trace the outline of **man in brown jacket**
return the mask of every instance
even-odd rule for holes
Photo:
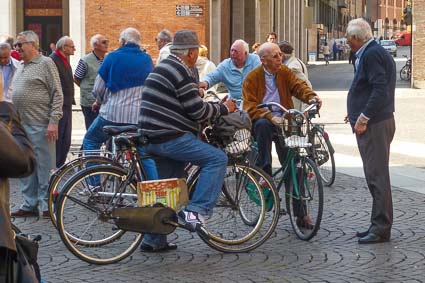
[[[259,158],[257,162],[258,166],[265,170],[266,173],[272,175],[272,158],[271,153],[272,143],[276,129],[275,125],[282,123],[282,118],[278,112],[271,112],[264,108],[257,109],[258,104],[269,102],[276,102],[288,109],[294,108],[292,97],[293,96],[306,103],[316,100],[321,104],[321,100],[304,81],[298,79],[294,73],[287,67],[282,64],[282,54],[278,45],[273,43],[268,42],[261,45],[258,54],[263,65],[256,68],[249,73],[246,78],[243,85],[243,109],[248,112],[253,122],[253,132],[258,145]],[[277,152],[280,160],[284,160],[285,153],[278,143],[275,143]]]

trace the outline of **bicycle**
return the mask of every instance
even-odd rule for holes
[[[332,186],[335,180],[336,174],[336,169],[334,155],[335,151],[330,141],[328,133],[324,130],[324,125],[311,122],[314,117],[319,114],[317,107],[312,107],[311,109],[303,113],[307,113],[307,125],[308,139],[312,146],[305,149],[309,152],[310,157],[315,161],[317,166],[319,170],[322,181],[325,186]]]
[[[315,162],[309,156],[308,150],[312,145],[309,141],[307,129],[307,119],[303,113],[296,109],[286,109],[278,103],[272,102],[260,104],[256,107],[261,108],[266,107],[271,111],[277,111],[281,112],[284,118],[284,123],[276,127],[278,141],[281,146],[287,148],[287,153],[282,166],[272,174],[277,186],[279,192],[284,185],[285,189],[285,197],[287,213],[294,231],[298,238],[306,241],[312,239],[317,233],[320,227],[323,210],[323,188],[321,176]],[[306,113],[316,105],[311,105],[305,109]]]
[[[117,153],[114,143],[115,138],[121,134],[125,133],[126,134],[137,132],[137,126],[130,125],[128,126],[123,126],[119,128],[112,126],[105,126],[104,131],[111,137],[110,140],[112,152],[105,149],[110,147],[106,145],[104,149],[89,151],[78,150],[71,153],[72,154],[77,155],[77,157],[59,168],[50,176],[48,191],[48,209],[50,218],[54,226],[56,227],[55,205],[59,195],[65,183],[75,174],[83,169],[88,165],[95,164],[113,164],[118,165],[123,162],[122,155]]]
[[[147,140],[141,135],[130,137],[118,137],[115,141],[118,152],[123,152],[128,164],[126,168],[114,165],[97,165],[84,169],[67,181],[58,201],[56,213],[57,227],[61,238],[65,245],[75,256],[89,263],[104,264],[118,262],[131,254],[141,242],[144,233],[161,234],[170,234],[177,228],[184,228],[178,221],[175,211],[171,208],[154,205],[153,207],[137,207],[137,194],[135,194],[137,182],[145,179],[146,175],[141,161],[152,156],[139,156],[137,146],[146,144]],[[214,215],[208,220],[203,229],[196,231],[200,238],[211,247],[221,252],[244,252],[252,250],[264,243],[270,236],[276,227],[279,216],[279,197],[274,184],[270,177],[259,169],[246,163],[238,163],[236,156],[231,156],[221,196],[216,206]],[[90,179],[97,176],[101,181],[98,188],[89,190],[90,194],[81,194],[80,192],[90,187]],[[273,199],[273,207],[266,211],[266,200],[264,188],[259,184],[259,179],[267,185],[267,197]],[[188,180],[188,189],[194,189],[198,174],[196,167]],[[248,143],[236,154],[241,154],[250,147]],[[241,145],[238,141],[235,145]],[[266,223],[266,229],[262,226]],[[113,243],[113,247],[108,246]]]
[[[405,64],[400,71],[400,79],[406,81],[410,80],[411,78],[411,58],[409,58],[405,55],[402,56],[407,58],[407,60]]]

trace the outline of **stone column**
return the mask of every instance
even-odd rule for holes
[[[413,19],[412,34],[412,87],[425,89],[425,68],[422,66],[425,66],[425,0],[413,0],[412,3],[412,15]]]

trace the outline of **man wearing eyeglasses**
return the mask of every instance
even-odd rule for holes
[[[69,36],[64,36],[57,41],[55,51],[49,56],[54,62],[58,70],[60,78],[64,100],[62,109],[63,113],[63,116],[59,122],[58,131],[58,138],[56,142],[56,167],[59,168],[65,163],[66,159],[71,143],[72,119],[72,105],[75,105],[74,92],[74,86],[72,69],[69,63],[68,58],[69,56],[74,55],[75,46],[73,41]]]
[[[39,213],[38,207],[39,205],[44,217],[48,217],[48,206],[47,204],[48,194],[47,190],[50,173],[55,167],[56,152],[56,141],[58,137],[58,123],[62,116],[63,95],[58,71],[52,59],[41,55],[38,50],[39,46],[39,39],[36,33],[32,31],[24,31],[18,34],[15,47],[22,59],[12,82],[12,100],[21,118],[23,126],[29,138],[33,145],[36,158],[36,169],[30,176],[19,180],[19,186],[22,191],[23,197],[23,203],[18,210],[11,214],[12,217],[37,217]]]
[[[74,81],[80,88],[80,105],[84,116],[86,131],[96,118],[98,114],[99,107],[95,102],[95,98],[92,92],[97,73],[108,51],[109,41],[106,37],[100,34],[96,34],[90,38],[90,44],[92,51],[80,59],[76,68],[74,75]]]

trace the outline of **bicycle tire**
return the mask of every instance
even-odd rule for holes
[[[300,197],[294,195],[294,181],[292,176],[290,176],[286,190],[286,200],[287,212],[289,216],[291,224],[295,233],[299,239],[307,241],[313,238],[317,233],[320,227],[323,211],[323,186],[319,171],[314,161],[306,157],[301,157],[298,163],[290,165],[295,167],[292,169],[296,171],[295,175],[298,186],[298,190],[304,203],[299,202]],[[313,223],[307,223],[299,218],[308,215]],[[317,207],[313,207],[314,201],[317,201]]]
[[[62,190],[64,184],[74,175],[85,168],[86,164],[89,162],[100,164],[117,164],[113,160],[107,157],[99,156],[82,156],[65,164],[61,167],[54,173],[50,177],[48,189],[48,209],[50,218],[54,226],[56,226],[55,204],[59,197],[59,195]]]
[[[205,230],[197,233],[205,243],[214,249],[223,252],[237,253],[250,251],[262,245],[272,234],[279,220],[280,204],[279,196],[274,183],[270,177],[262,170],[257,167],[238,163],[228,166],[226,176],[221,195],[214,210],[213,216],[206,221]],[[187,185],[192,190],[196,186],[197,178]],[[259,182],[260,178],[267,188],[265,189],[261,187]],[[266,207],[268,198],[272,204],[267,210]]]
[[[400,79],[404,81],[408,81],[410,78],[410,66],[406,65],[405,66],[404,65],[400,71]]]
[[[126,188],[121,188],[122,182],[126,180],[127,174],[126,170],[120,167],[111,165],[99,165],[84,169],[66,182],[58,203],[56,215],[58,232],[61,238],[66,247],[77,257],[86,262],[100,265],[105,264],[116,263],[132,254],[138,247],[143,238],[143,234],[118,229],[108,213],[113,202],[117,203],[121,207],[132,207],[137,206],[136,184],[132,181]],[[97,191],[89,195],[79,193],[84,190],[91,181],[94,176],[99,176],[102,181],[99,186]],[[130,190],[129,198],[113,196],[114,188]]]
[[[318,127],[313,127],[313,133],[314,141],[312,142],[313,152],[313,158],[319,170],[323,185],[328,186],[332,186],[335,180],[336,176],[336,168],[334,156],[333,148],[329,139],[325,137],[324,130]]]

